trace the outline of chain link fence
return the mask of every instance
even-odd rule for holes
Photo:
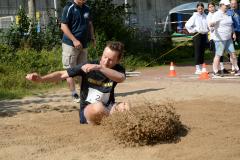
[[[0,29],[3,29],[1,30],[6,31],[10,26],[11,22],[13,22],[13,24],[18,24],[18,20],[19,20],[17,15],[14,14],[20,9],[18,8],[13,8],[13,7],[6,9],[4,7],[0,7]],[[37,11],[36,14],[36,18],[38,22],[39,26],[39,32],[41,28],[48,27],[50,20],[51,17],[55,17],[55,10],[51,9],[44,8],[40,8],[40,11]],[[28,13],[28,9],[26,8],[25,7],[26,13]],[[61,15],[61,13],[58,14]]]

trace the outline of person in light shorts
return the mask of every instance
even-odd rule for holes
[[[216,77],[223,77],[222,73],[218,71],[218,66],[220,58],[223,54],[224,50],[226,50],[230,55],[230,59],[235,68],[235,75],[238,76],[240,75],[240,71],[238,66],[237,63],[234,46],[233,47],[233,43],[232,36],[235,42],[236,38],[236,37],[234,29],[232,24],[233,24],[232,18],[230,13],[228,12],[227,11],[230,5],[230,4],[229,0],[221,0],[219,4],[220,4],[220,10],[214,13],[210,25],[210,27],[215,27],[215,35],[214,40],[216,49],[216,53],[214,59],[214,71],[213,75]]]
[[[87,61],[87,52],[87,47],[88,33],[89,33],[91,40],[91,44],[95,46],[96,46],[96,43],[94,39],[94,34],[93,25],[91,21],[91,11],[90,7],[86,4],[85,5],[85,0],[73,0],[73,1],[69,3],[64,7],[62,16],[61,21],[61,28],[64,33],[62,40],[62,47],[63,51],[62,54],[62,58],[63,68],[67,69],[70,68]],[[72,91],[72,96],[73,102],[75,102],[79,103],[80,99],[75,89],[75,78],[70,78],[66,79],[70,89],[71,93]],[[77,79],[80,86],[81,86],[82,80],[80,76],[77,76]]]
[[[88,52],[87,48],[81,49],[76,49],[76,48],[71,46],[64,43],[62,45],[63,52],[62,53],[62,58],[63,68],[65,68],[65,69],[73,67],[77,65],[78,64],[84,63],[84,62],[88,61]]]
[[[229,53],[233,53],[235,52],[234,45],[232,39],[230,39],[228,40],[218,41],[214,40],[215,44],[216,54],[219,56],[224,56],[222,50],[224,51],[225,50]]]
[[[213,40],[215,36],[215,32],[214,27],[209,27],[209,31],[210,35],[209,34],[208,38],[210,42],[210,51],[214,52],[213,53],[213,60],[214,60],[216,49],[215,50],[215,45],[214,40]],[[209,12],[206,19],[208,24],[209,26],[213,15],[215,12],[215,3],[213,2],[209,2],[208,4],[208,8]],[[228,74],[229,73],[225,68],[223,62],[223,57],[225,56],[221,56],[220,61],[221,72],[224,74]],[[214,69],[214,62],[213,64],[213,71]]]

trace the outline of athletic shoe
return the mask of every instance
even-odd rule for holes
[[[220,71],[222,72],[220,73],[225,74],[229,74],[229,72],[225,69],[224,69]]]
[[[240,76],[240,70],[236,71],[235,72],[235,76]]]
[[[235,70],[233,70],[232,69],[231,74],[235,74]]]
[[[77,94],[73,94],[75,95],[72,95],[73,101],[75,103],[80,103],[80,99],[78,95]]]
[[[202,71],[200,70],[198,70],[194,73],[197,74],[202,74]]]
[[[224,76],[221,71],[218,71],[218,73],[213,72],[213,77],[223,77]]]

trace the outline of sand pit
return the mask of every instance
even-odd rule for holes
[[[148,103],[141,104],[141,106],[136,107],[136,106],[132,108],[131,112],[126,111],[114,113],[112,116],[104,118],[101,125],[104,127],[104,132],[110,131],[114,137],[126,146],[132,146],[130,147],[149,145],[160,143],[176,142],[180,140],[177,134],[184,130],[187,131],[187,128],[182,125],[179,119],[179,115],[175,115],[175,110],[171,105],[165,106],[167,105],[159,105],[148,102]]]
[[[34,96],[16,100],[6,101],[0,101],[0,159],[92,159],[149,159],[153,160],[166,159],[239,159],[240,155],[240,106],[238,101],[240,93],[236,83],[204,83],[203,81],[185,82],[167,82],[163,81],[130,81],[120,84],[116,87],[116,102],[129,101],[132,105],[134,114],[136,118],[130,120],[120,114],[105,119],[103,124],[94,126],[88,125],[80,125],[78,114],[79,104],[71,103],[71,98],[68,89],[63,89],[57,92]],[[184,126],[186,130],[179,129]]]

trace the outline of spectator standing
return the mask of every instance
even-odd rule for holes
[[[62,16],[61,21],[61,28],[64,33],[62,40],[62,47],[63,51],[62,54],[62,58],[63,68],[67,69],[75,66],[84,62],[88,61],[88,54],[87,47],[88,33],[90,34],[91,42],[92,45],[96,46],[96,43],[94,39],[94,34],[93,25],[91,21],[91,12],[90,8],[86,3],[85,5],[85,0],[73,0],[73,1],[69,3],[64,7]],[[80,99],[75,89],[75,78],[69,77],[68,79],[67,77],[67,82],[72,93],[73,102],[75,102],[80,103]],[[82,81],[82,77],[77,75],[77,79],[80,86],[81,86]]]
[[[213,51],[213,60],[215,56],[215,44],[213,40],[214,36],[215,36],[215,32],[214,27],[209,27],[210,36],[209,41],[210,39],[210,50]],[[209,26],[213,15],[215,12],[215,3],[213,2],[209,2],[208,4],[208,8],[209,12],[206,19],[207,19],[207,22]],[[222,74],[226,74],[230,73],[224,68],[223,60],[223,56],[221,56],[220,61],[220,65]],[[214,69],[214,62],[213,64],[213,71]]]
[[[214,59],[214,76],[224,77],[223,76],[218,70],[218,66],[219,62],[221,56],[223,56],[223,51],[226,50],[230,55],[230,59],[235,68],[235,75],[240,75],[240,71],[238,66],[235,54],[235,51],[232,38],[232,36],[235,41],[236,37],[234,29],[232,25],[233,21],[232,20],[231,14],[228,12],[227,11],[230,5],[230,4],[229,0],[221,0],[220,3],[220,10],[218,10],[213,16],[210,25],[210,27],[215,27],[215,30],[216,34],[214,38],[216,53]],[[233,33],[233,37],[232,35]]]
[[[206,17],[206,15],[204,12],[204,6],[202,3],[198,3],[197,6],[197,12],[194,12],[192,17],[186,22],[185,26],[189,33],[193,33],[195,36],[198,32],[202,31],[201,33],[194,37],[195,49],[195,58],[196,70],[195,74],[201,74],[202,72],[202,66],[204,62],[204,54],[206,45],[206,41],[207,39],[206,35],[208,32]],[[201,30],[206,29],[203,31]]]

